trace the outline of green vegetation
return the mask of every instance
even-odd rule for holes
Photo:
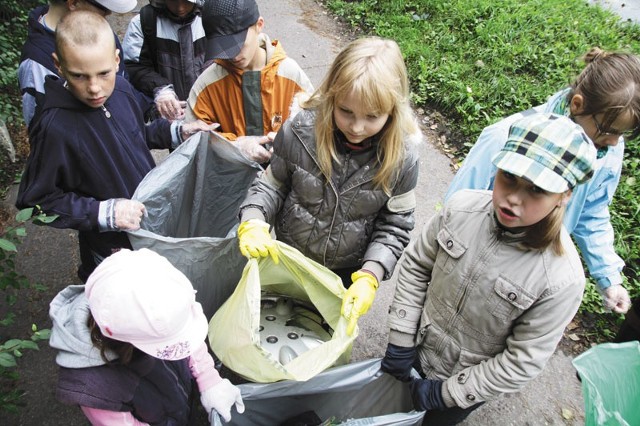
[[[42,212],[32,217],[34,209],[30,208],[19,211],[15,218],[17,225],[11,227],[0,234],[0,290],[4,295],[5,306],[0,317],[0,327],[7,327],[14,323],[15,315],[10,308],[23,296],[25,290],[31,288],[41,292],[46,288],[41,285],[32,285],[26,277],[16,271],[15,262],[20,242],[26,235],[25,223],[31,221],[38,224],[44,224],[52,222],[58,216],[46,216]],[[49,329],[39,330],[34,323],[29,330],[21,331],[29,333],[28,339],[9,337],[4,329],[0,328],[0,411],[16,411],[22,393],[15,385],[18,378],[16,359],[21,357],[24,350],[38,350],[38,341],[48,339],[50,333]]]
[[[463,136],[455,143],[461,146],[461,159],[484,127],[510,114],[544,102],[547,97],[568,84],[584,66],[581,58],[593,45],[608,50],[620,50],[640,53],[640,26],[623,22],[613,13],[587,4],[585,0],[533,0],[524,2],[512,0],[326,0],[330,10],[364,32],[396,40],[404,53],[412,84],[413,98],[416,105],[436,108],[450,119],[455,133]],[[611,211],[617,242],[617,251],[626,262],[627,287],[633,296],[640,295],[640,237],[639,233],[640,195],[636,180],[640,179],[640,149],[637,142],[628,143],[623,175]],[[585,295],[582,310],[588,312],[602,312],[600,297],[591,285]]]

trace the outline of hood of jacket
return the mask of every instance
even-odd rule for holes
[[[104,365],[105,361],[101,357],[99,349],[95,347],[91,341],[90,333],[87,323],[90,313],[88,302],[84,290],[84,285],[71,285],[59,292],[50,304],[49,314],[53,324],[52,331],[49,343],[51,347],[58,350],[56,362],[59,366],[69,368],[83,368]],[[107,357],[112,360],[116,358],[115,353],[107,352]]]
[[[55,51],[55,37],[53,31],[43,26],[39,21],[40,17],[48,12],[48,6],[44,5],[34,9],[29,13],[28,20],[28,31],[27,38],[21,52],[20,62],[27,59],[31,59],[41,64],[58,76],[58,72],[54,64],[51,52]]]

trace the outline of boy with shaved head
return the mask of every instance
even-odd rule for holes
[[[25,123],[29,125],[36,111],[36,107],[44,95],[44,81],[46,75],[59,75],[52,58],[55,41],[55,31],[58,23],[66,14],[78,11],[91,11],[106,17],[112,13],[128,13],[137,5],[137,0],[49,0],[47,5],[38,6],[29,13],[27,38],[22,48],[18,76],[22,96],[23,116]],[[116,35],[112,34],[117,48],[122,52],[120,41]],[[117,73],[127,78],[125,68],[121,66]],[[123,58],[122,53],[120,53],[121,61]]]
[[[102,259],[123,248],[132,248],[124,231],[138,229],[145,208],[142,203],[130,199],[141,180],[155,165],[148,148],[175,148],[189,135],[200,130],[211,130],[217,127],[200,121],[187,124],[160,119],[145,125],[139,96],[125,79],[116,75],[120,60],[111,29],[103,17],[93,12],[79,11],[65,16],[57,26],[54,62],[63,80],[50,75],[46,77],[42,111],[30,127],[31,150],[18,194],[16,206],[22,208],[38,206],[47,214],[60,216],[50,224],[58,228],[71,228],[79,230],[81,261],[78,275],[84,281]]]

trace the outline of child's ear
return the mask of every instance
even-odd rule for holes
[[[572,190],[566,190],[562,195],[561,199],[558,204],[558,207],[563,206],[561,207],[566,207],[568,204],[570,200],[572,194]]]
[[[580,116],[584,112],[585,106],[584,97],[580,94],[575,94],[572,98],[570,102],[570,112],[572,116]]]
[[[116,69],[119,69],[120,58],[119,53],[120,55],[120,50],[116,48],[115,51],[115,55]]]
[[[52,53],[52,56],[54,64],[59,74],[61,75],[63,74],[60,62],[58,57],[56,53],[54,53],[56,52]]]

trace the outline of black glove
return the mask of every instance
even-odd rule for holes
[[[381,367],[382,371],[386,372],[397,378],[397,379],[405,382],[410,380],[410,374],[416,355],[416,347],[402,347],[389,343],[386,350],[385,356],[381,363]]]
[[[442,397],[442,387],[444,382],[440,380],[416,379],[411,382],[410,389],[414,408],[421,411],[428,411],[436,409],[440,410],[444,410],[447,408]]]

